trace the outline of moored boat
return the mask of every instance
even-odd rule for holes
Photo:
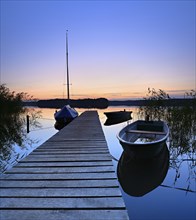
[[[54,117],[56,121],[54,127],[55,125],[55,128],[59,130],[61,129],[68,124],[74,119],[78,116],[78,112],[73,108],[68,105],[65,105],[62,109],[54,113]]]
[[[166,123],[162,121],[152,121],[138,120],[123,128],[117,135],[117,137],[124,150],[131,156],[145,158],[157,155],[161,150],[166,141],[168,136],[169,136],[169,129]]]
[[[117,124],[128,121],[132,119],[131,114],[130,112],[130,114],[126,114],[121,116],[122,117],[111,117],[107,118],[104,124],[106,126],[114,125]]]
[[[68,124],[74,119],[78,116],[78,112],[73,108],[69,105],[65,105],[61,110],[57,111],[54,113],[54,117],[56,121],[54,125],[55,128],[59,130],[61,129]],[[68,59],[68,31],[66,31],[66,59],[67,69],[67,100],[69,104],[70,102],[70,98],[69,85],[69,76]]]
[[[113,120],[118,119],[126,119],[126,117],[128,121],[131,117],[131,115],[132,111],[128,111],[124,110],[125,111],[118,111],[104,112],[104,113],[107,117],[109,119],[115,119]]]

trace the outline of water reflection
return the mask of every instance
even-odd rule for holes
[[[130,157],[124,150],[123,152],[118,163],[117,169],[117,173],[120,184],[124,191],[125,192],[130,195],[138,197],[146,194],[153,190],[161,184],[165,178],[168,170],[169,164],[169,153],[168,149],[166,145],[165,144],[162,150],[156,157],[145,159]]]
[[[133,118],[130,116],[125,116],[127,117],[115,118],[110,118],[106,119],[106,120],[104,124],[105,126],[109,126],[117,124],[131,120]]]
[[[173,126],[175,127],[170,126],[170,138],[168,141],[167,145],[170,152],[169,168],[167,174],[160,187],[158,187],[150,192],[141,197],[129,196],[127,188],[127,193],[122,192],[122,194],[131,220],[132,219],[196,219],[195,210],[195,162],[195,153],[193,141],[194,135],[190,141],[190,146],[179,145],[179,140],[174,142],[172,133],[179,132],[180,127],[175,131],[172,130],[178,127],[173,121]],[[116,135],[127,123],[123,123],[110,126],[104,126],[105,119],[104,110],[99,109],[98,112],[111,155],[115,157],[118,161],[122,152],[122,148],[120,145]],[[54,128],[54,119],[53,114],[56,109],[42,109],[42,114],[44,118],[40,118],[38,121],[42,124],[42,130],[38,128],[36,132],[32,132],[31,126],[29,136],[34,139],[38,139],[42,138],[43,142],[57,132]],[[134,121],[139,119],[138,111],[138,107],[131,107],[129,110],[133,111],[132,117]],[[187,127],[187,131],[195,128],[194,121],[191,121]],[[122,109],[122,107],[110,107],[107,111],[114,111]],[[126,175],[132,174],[128,165]],[[80,114],[87,109],[77,109]],[[181,114],[179,117],[187,117],[182,114],[183,110],[179,110]],[[180,124],[180,118],[175,122]],[[194,112],[192,112],[191,118],[195,118],[193,116]],[[116,160],[114,160],[114,164],[116,167]],[[185,123],[184,119],[182,119],[183,123]],[[26,125],[24,128],[26,133]],[[121,182],[122,186],[125,182]],[[176,117],[172,116],[173,120]],[[156,169],[153,173],[156,174]],[[41,143],[39,141],[38,147]],[[120,175],[124,174],[122,171]],[[193,135],[195,133],[191,131]],[[125,186],[123,190],[126,190]],[[146,176],[146,181],[148,180]]]
[[[169,148],[171,156],[170,165],[171,168],[175,170],[176,176],[175,174],[174,184],[176,184],[180,177],[182,172],[181,168],[183,167],[183,163],[187,163],[188,169],[188,174],[186,182],[187,186],[186,188],[188,192],[191,187],[191,182],[196,180],[195,173],[194,169],[196,164],[195,152],[196,146],[196,106],[183,106],[185,107],[173,108],[168,110],[167,118],[166,118],[171,129],[169,143]]]
[[[188,192],[191,188],[196,187],[192,185],[196,180],[195,171],[196,159],[195,155],[196,145],[196,101],[195,99],[192,105],[174,106],[153,106],[155,105],[150,106],[140,107],[139,112],[139,117],[144,117],[144,115],[149,114],[151,119],[155,120],[156,119],[160,119],[166,121],[170,129],[170,133],[168,141],[168,146],[170,153],[170,168],[175,172],[174,181],[174,186],[178,185],[178,182],[180,182],[180,178],[182,175],[182,168],[186,162],[187,170],[186,185],[187,185],[184,189]]]
[[[179,151],[177,152],[178,154],[189,153],[195,152],[196,146],[196,99],[193,105],[175,106],[153,106],[155,105],[150,106],[140,107],[139,111],[139,115],[142,119],[146,114],[150,116],[151,120],[163,120],[167,122],[169,126],[170,130],[170,135],[169,146],[172,147],[177,148],[175,147],[180,147]]]
[[[27,133],[26,116],[29,115],[31,128],[39,128],[41,124],[37,121],[41,116],[41,112],[32,108],[24,108],[19,111],[14,111],[0,112],[0,119],[1,123],[0,130],[0,156],[1,168],[0,172],[2,173],[3,172],[10,167],[12,167],[18,161],[24,157],[29,153],[29,149],[31,149],[32,145],[35,142],[30,138],[28,137]]]

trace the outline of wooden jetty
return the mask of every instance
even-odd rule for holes
[[[120,220],[129,219],[114,170],[111,158],[99,119],[98,115],[96,111],[86,111],[76,119],[48,140],[15,166],[0,177],[0,219],[5,220],[22,220],[26,219],[37,220],[86,220],[105,219]]]

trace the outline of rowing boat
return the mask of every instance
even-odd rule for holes
[[[166,123],[162,121],[152,121],[138,120],[123,128],[117,135],[117,137],[124,150],[131,155],[135,157],[142,157],[144,158],[156,155],[160,152],[167,139],[169,135],[169,129]]]
[[[106,114],[107,119],[111,120],[115,120],[119,119],[117,120],[122,119],[120,120],[125,119],[129,120],[131,117],[131,115],[132,111],[128,111],[124,110],[122,111],[116,111],[104,112],[105,116]]]

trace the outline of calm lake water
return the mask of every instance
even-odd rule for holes
[[[97,110],[111,155],[112,155],[115,169],[120,181],[120,186],[130,219],[137,220],[151,220],[155,219],[172,220],[196,220],[196,173],[195,166],[196,162],[195,149],[195,134],[190,136],[188,142],[180,146],[176,146],[176,140],[168,140],[163,153],[152,160],[140,161],[135,161],[130,159],[126,160],[125,154],[123,157],[123,150],[116,137],[116,135],[125,125],[138,119],[138,107],[132,107],[122,106],[120,107],[112,107],[102,110]],[[10,139],[3,148],[1,146],[1,152],[0,156],[1,162],[1,172],[11,168],[19,161],[57,132],[54,128],[54,120],[53,116],[55,109],[28,108],[31,120],[30,133],[26,134],[26,127],[24,122],[20,127],[23,137],[16,141],[20,146]],[[103,113],[106,111],[122,110],[124,109],[132,111],[132,118],[129,122],[125,122],[109,126],[104,125],[106,117]],[[80,114],[88,109],[77,109]],[[123,171],[126,174],[122,180],[120,175]],[[173,131],[177,135],[180,133],[177,131]],[[182,135],[181,139],[186,138]],[[19,134],[16,134],[12,137],[15,137]],[[136,184],[138,188],[134,188]],[[187,147],[187,143],[190,145]]]

